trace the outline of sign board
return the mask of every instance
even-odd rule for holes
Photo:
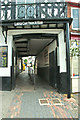
[[[0,46],[0,67],[8,67],[8,46]]]
[[[42,25],[43,23],[43,21],[35,21],[33,22],[16,22],[15,21],[14,26],[19,26],[32,25]]]

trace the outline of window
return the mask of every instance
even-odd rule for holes
[[[35,0],[35,3],[40,3],[45,2],[45,0]]]
[[[35,0],[35,2],[39,3],[40,2],[64,2],[66,0]]]
[[[34,16],[34,9],[33,5],[18,5],[17,9],[17,13],[18,19],[31,18],[35,17]],[[34,3],[34,0],[17,0],[17,4],[21,4]]]
[[[76,29],[75,30],[80,28],[79,23],[79,9],[77,8],[72,8],[72,13],[71,11],[72,15],[71,13],[73,20],[72,25],[72,29]]]
[[[34,3],[34,0],[16,0],[18,4],[19,3]]]

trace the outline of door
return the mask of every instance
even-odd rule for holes
[[[49,55],[49,66],[50,64],[49,69],[49,73],[50,85],[56,88],[57,86],[57,59],[56,48],[55,51],[51,52]]]

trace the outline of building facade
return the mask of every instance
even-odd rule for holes
[[[70,98],[71,89],[70,72],[70,64],[69,43],[69,28],[71,24],[72,20],[72,18],[67,16],[67,3],[63,2],[43,1],[39,3],[39,1],[32,1],[32,0],[26,3],[26,0],[24,2],[16,1],[12,2],[7,0],[1,2],[0,15],[0,43],[0,81],[2,84],[2,90],[11,90],[15,88],[16,80],[16,76],[18,73],[18,60],[22,59],[22,57],[31,56],[36,56],[37,62],[37,73],[42,77],[47,80],[49,84],[55,88],[57,88],[59,92],[67,93],[68,94],[68,98]]]
[[[80,92],[80,86],[79,88],[80,80],[80,64],[79,66],[80,60],[80,3],[72,2],[73,1],[69,2],[68,3],[68,17],[72,17],[73,19],[73,21],[70,27],[70,40],[71,54],[71,71],[72,85],[72,92]],[[74,50],[72,49],[74,48]],[[73,50],[73,53],[72,51]]]

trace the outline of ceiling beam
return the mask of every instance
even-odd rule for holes
[[[55,24],[62,23],[70,23],[70,25],[73,19],[71,18],[46,18],[48,19],[44,18],[32,18],[30,19],[23,19],[25,20],[21,19],[9,20],[0,21],[0,25],[2,25],[6,24],[8,26],[13,25],[14,27],[14,23],[17,22],[28,22],[31,21],[29,22],[39,21],[43,21],[43,24],[52,24],[57,23]]]
[[[55,40],[57,40],[58,36],[58,34],[55,38],[55,39],[52,40],[45,45],[42,49],[42,50],[39,51],[37,55],[38,55],[48,46]]]
[[[37,33],[33,33],[31,34],[27,34],[15,35],[13,37],[14,42],[15,40],[26,39],[24,38],[29,39],[34,39],[32,38],[37,39],[43,39],[50,38],[54,38],[58,35],[56,34],[49,34]]]
[[[19,52],[27,52],[27,49],[26,51],[24,50],[20,50],[22,51],[16,50]]]
[[[16,28],[16,30],[20,30],[21,29],[21,30],[34,29],[64,29],[64,27],[49,27],[43,28],[45,27],[41,28],[43,27],[35,28],[37,27],[34,28]],[[15,30],[15,28],[8,28],[8,30]]]
[[[15,44],[19,44],[28,43],[28,41],[20,41],[16,42],[15,40]]]
[[[36,56],[36,54],[27,54],[25,55],[18,55],[19,57],[23,57],[32,56]]]
[[[23,46],[19,47],[21,46],[15,48],[20,49],[26,48],[27,50],[27,46],[21,47]]]

